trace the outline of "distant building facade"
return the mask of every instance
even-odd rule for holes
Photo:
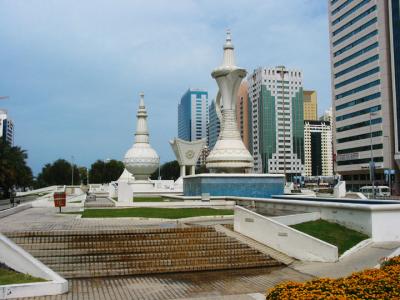
[[[0,109],[0,138],[3,142],[7,143],[12,146],[14,145],[14,124],[12,120],[8,117],[8,114],[6,110]]]
[[[244,80],[241,84],[239,88],[238,94],[238,98],[236,104],[236,110],[238,127],[242,138],[243,142],[247,149],[250,149],[249,144],[249,112],[248,89],[248,85],[247,81]]]
[[[317,107],[317,95],[316,91],[303,90],[304,110],[304,120],[318,120]]]
[[[304,156],[305,160],[304,165],[304,174],[307,176],[333,176],[333,162],[332,139],[332,130],[330,122],[326,121],[320,121],[304,120]]]
[[[184,140],[191,141],[200,140],[198,139],[207,138],[208,110],[208,92],[204,90],[196,89],[188,89],[182,97],[180,102],[178,106],[178,137]]]
[[[295,175],[299,175],[303,173],[304,150],[304,118],[303,95],[302,71],[280,67],[271,68],[261,67],[248,76],[248,90],[250,109],[250,131],[251,133],[250,150],[254,158],[254,172],[259,173],[285,173],[289,181]]]
[[[216,143],[220,132],[220,121],[217,115],[216,108],[216,104],[214,99],[210,104],[209,109],[209,113],[208,134],[208,150],[212,150]]]
[[[346,182],[348,190],[358,191],[361,186],[371,185],[373,178],[376,185],[386,185],[384,174],[384,169],[395,169],[394,156],[395,150],[400,153],[399,141],[400,134],[394,126],[395,122],[399,118],[400,102],[398,92],[400,88],[399,80],[400,70],[399,0],[357,0],[351,1],[345,0],[329,1],[329,21],[332,81],[334,151],[336,155],[336,162],[335,171],[341,175]],[[372,159],[376,168],[371,177],[370,166]],[[397,178],[397,191],[399,182]]]

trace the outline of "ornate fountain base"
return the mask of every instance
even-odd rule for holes
[[[243,197],[266,198],[271,197],[271,195],[282,195],[284,192],[285,176],[280,174],[200,174],[196,175],[183,177],[183,190],[184,196],[200,196],[203,194],[207,193],[211,196],[234,196]]]

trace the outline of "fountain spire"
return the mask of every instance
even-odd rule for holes
[[[148,180],[149,176],[156,170],[159,165],[159,156],[149,143],[149,132],[147,124],[147,117],[148,117],[144,101],[144,94],[142,91],[139,95],[140,98],[139,103],[139,107],[136,115],[137,119],[137,123],[135,135],[135,141],[133,145],[126,153],[124,159],[124,164],[126,169],[133,175],[134,175],[136,180]]]
[[[248,172],[253,166],[253,158],[245,146],[241,138],[236,119],[236,105],[238,89],[242,80],[247,74],[246,70],[235,65],[234,50],[230,31],[228,30],[226,35],[226,39],[223,48],[223,64],[212,71],[212,77],[216,80],[219,87],[219,91],[216,100],[216,110],[220,111],[221,119],[221,131],[217,141],[213,149],[207,158],[206,163],[207,168],[216,173],[241,173]]]

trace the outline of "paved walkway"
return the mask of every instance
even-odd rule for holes
[[[96,229],[101,230],[126,229],[131,229],[135,227],[159,227],[161,222],[145,218],[140,219],[126,218],[116,218],[100,219],[80,218],[79,215],[73,214],[58,214],[58,208],[33,208],[1,219],[0,226],[0,232],[25,231],[42,231],[65,230],[92,230]],[[167,221],[162,222],[162,226],[166,226],[176,224],[176,221]],[[76,211],[80,208],[67,209],[69,208],[65,208],[61,211],[66,212]]]
[[[254,300],[254,298],[245,294],[257,293],[265,294],[266,290],[272,287],[281,281],[290,280],[303,281],[312,278],[286,267],[276,267],[274,268],[262,268],[205,272],[166,274],[162,275],[89,279],[69,280],[70,290],[67,294],[51,297],[39,297],[30,299],[83,299],[87,300],[92,299],[138,299],[155,300],[200,298],[209,299],[217,299],[221,296],[227,296],[220,299],[250,299]]]
[[[396,250],[400,246],[400,242],[391,242],[389,243],[373,243],[353,254],[344,258],[338,262],[332,263],[327,263],[305,262],[297,261],[290,265],[291,267],[300,272],[312,275],[318,277],[325,277],[336,278],[350,275],[351,273],[360,271],[369,268],[373,268],[378,265],[380,259],[389,255]]]

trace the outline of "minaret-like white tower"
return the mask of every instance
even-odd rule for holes
[[[126,153],[124,159],[124,163],[125,167],[135,178],[135,180],[148,180],[150,175],[158,168],[159,164],[159,156],[149,143],[149,133],[147,123],[147,113],[144,102],[144,93],[140,93],[140,99],[139,108],[137,114],[137,124],[135,136],[135,141],[133,145]]]
[[[206,163],[207,168],[216,173],[244,173],[249,171],[253,166],[253,158],[245,146],[241,138],[236,119],[236,105],[238,89],[242,80],[247,74],[246,70],[235,65],[234,52],[234,47],[231,38],[230,31],[228,30],[225,44],[223,48],[224,52],[223,61],[222,65],[215,69],[211,75],[216,80],[219,87],[219,91],[216,100],[216,110],[221,122],[221,131],[217,141],[213,149],[207,158]]]

